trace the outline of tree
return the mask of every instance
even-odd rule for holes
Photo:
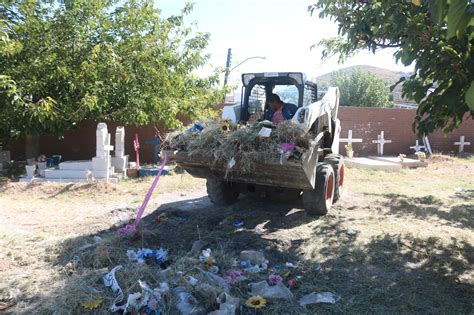
[[[330,85],[339,87],[340,91],[340,105],[345,106],[372,107],[393,107],[392,96],[390,92],[389,85],[384,80],[379,78],[371,72],[356,70],[349,72],[337,71],[332,73]]]
[[[426,134],[442,128],[446,133],[458,127],[465,118],[474,118],[474,63],[473,56],[474,34],[474,4],[465,0],[411,0],[363,0],[357,1],[343,0],[339,1],[319,0],[316,4],[309,6],[309,12],[319,11],[319,16],[332,18],[339,25],[339,37],[323,40],[319,44],[324,46],[323,59],[338,53],[341,61],[360,49],[367,48],[373,52],[385,48],[396,48],[395,58],[407,66],[414,63],[415,71],[408,79],[402,78],[399,83],[403,81],[403,95],[419,103],[416,118],[413,127],[420,134]]]
[[[40,0],[0,0],[0,18],[4,23],[1,29],[16,44],[17,50],[0,58],[0,73],[16,84],[14,91],[4,92],[0,100],[0,139],[7,140],[27,134],[53,133],[60,134],[78,122],[86,119],[101,120],[114,120],[137,125],[152,123],[162,123],[169,127],[177,127],[180,123],[177,117],[181,114],[192,119],[209,115],[212,107],[222,99],[223,92],[215,87],[218,82],[218,71],[209,77],[199,78],[195,72],[206,63],[209,57],[202,52],[208,44],[209,34],[196,32],[184,23],[184,18],[192,9],[192,5],[187,4],[179,15],[162,18],[160,10],[154,7],[154,0],[64,0],[60,1]]]

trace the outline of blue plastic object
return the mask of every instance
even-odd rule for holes
[[[150,176],[156,176],[159,171],[159,169],[139,169],[138,171],[138,175],[139,177]],[[169,171],[164,169],[163,168],[162,175],[169,175]]]
[[[62,157],[61,155],[53,155],[51,156],[52,160],[52,165],[55,166],[59,165],[60,161],[61,163]]]

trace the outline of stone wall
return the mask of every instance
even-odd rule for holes
[[[415,144],[416,137],[412,130],[412,125],[415,115],[415,110],[399,109],[342,107],[338,110],[342,126],[341,138],[345,138],[349,129],[353,130],[353,138],[363,138],[363,143],[353,143],[355,155],[367,156],[376,153],[377,146],[372,142],[382,130],[385,134],[385,138],[394,142],[384,145],[384,153],[394,155],[401,153],[412,153],[409,147]],[[40,152],[48,156],[55,154],[61,154],[64,160],[79,159],[91,159],[95,154],[95,142],[96,122],[84,122],[77,125],[75,129],[68,132],[61,138],[45,135],[41,136],[39,142]],[[463,122],[462,127],[445,137],[439,132],[429,136],[432,149],[436,152],[457,152],[457,147],[453,143],[459,140],[460,135],[464,135],[472,144],[466,147],[465,152],[474,153],[474,120],[470,119]],[[144,144],[146,140],[152,139],[155,131],[154,125],[139,127],[129,125],[125,129],[125,154],[130,154],[130,161],[135,161],[135,154],[133,148],[134,133],[138,133],[141,146],[140,153],[140,159],[144,162],[151,162],[153,158],[153,146]],[[3,147],[11,150],[12,159],[25,160],[25,140],[19,140]],[[112,138],[111,145],[115,144],[115,128],[121,124],[113,122],[107,122],[108,128]],[[161,132],[165,131],[162,126],[156,126]],[[342,143],[340,152],[344,151]]]

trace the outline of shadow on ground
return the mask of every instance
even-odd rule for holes
[[[465,194],[457,195],[451,197],[462,204],[450,205],[446,204],[435,196],[431,195],[420,197],[409,197],[405,195],[388,193],[389,194],[366,194],[374,196],[382,197],[380,204],[389,209],[388,214],[395,215],[401,217],[414,217],[418,219],[430,219],[443,220],[444,224],[448,224],[453,226],[465,228],[474,228],[474,199],[465,198]]]
[[[39,295],[30,298],[32,302],[36,301],[35,310],[47,313],[57,312],[62,314],[83,312],[80,302],[94,297],[103,299],[103,305],[95,313],[105,313],[113,298],[111,291],[103,286],[101,278],[104,273],[120,263],[125,267],[116,275],[126,294],[139,291],[137,279],[145,280],[153,287],[163,280],[160,276],[160,269],[154,262],[141,266],[128,262],[125,251],[131,248],[168,248],[172,267],[182,270],[185,276],[195,274],[202,265],[193,257],[184,258],[196,239],[205,240],[214,253],[216,261],[222,272],[231,269],[231,262],[243,249],[263,250],[272,267],[287,262],[298,264],[298,268],[292,272],[291,277],[298,277],[298,286],[292,290],[296,298],[290,302],[271,301],[262,314],[381,313],[472,313],[473,284],[467,280],[474,264],[474,253],[472,245],[455,239],[446,244],[434,237],[423,239],[407,234],[382,234],[363,240],[359,233],[350,236],[344,226],[344,217],[337,213],[318,218],[310,217],[290,203],[272,203],[267,200],[244,198],[232,206],[220,207],[209,205],[206,197],[164,204],[144,218],[140,235],[134,238],[117,236],[115,228],[93,235],[88,235],[69,240],[62,245],[53,264],[65,281],[64,287],[47,295]],[[409,218],[414,215],[422,218],[434,216],[445,219],[444,214],[437,208],[438,200],[411,200],[405,196],[384,195],[391,214]],[[304,295],[314,291],[330,291],[341,295],[341,300],[334,305],[320,304],[303,309],[296,301]],[[230,290],[233,295],[246,297],[246,282]],[[185,285],[183,277],[168,279],[171,286]],[[177,314],[170,299],[164,311],[170,314]],[[462,214],[455,217],[458,223],[468,227],[469,216],[465,221]],[[270,272],[249,276],[253,280],[264,280]],[[237,228],[232,224],[239,220],[244,222],[243,228]],[[92,239],[98,235],[102,240],[96,245]],[[22,309],[21,312],[30,313],[32,309]],[[456,211],[464,211],[451,209],[451,219]],[[187,207],[191,204],[195,208],[191,212]],[[216,305],[202,303],[211,308]]]

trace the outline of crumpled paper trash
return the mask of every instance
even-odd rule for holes
[[[293,297],[293,293],[285,286],[281,283],[276,284],[278,285],[270,286],[268,285],[267,281],[261,281],[256,283],[250,283],[249,285],[251,289],[250,295],[259,295],[265,298],[270,299],[280,299],[291,300]]]
[[[319,293],[313,292],[311,293],[306,295],[302,297],[299,301],[299,305],[304,307],[305,306],[311,304],[323,303],[330,304],[334,304],[341,299],[340,295],[335,294],[331,292],[321,292]]]

